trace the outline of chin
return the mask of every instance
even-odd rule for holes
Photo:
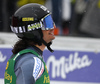
[[[53,37],[52,36],[51,41],[55,39],[55,37]]]
[[[53,36],[53,41],[55,38],[55,36]]]

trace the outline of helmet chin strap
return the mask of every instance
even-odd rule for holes
[[[46,47],[47,45],[47,49],[51,52],[54,52],[54,50],[52,50],[50,46],[52,43],[53,42],[46,43],[42,38],[42,42]]]
[[[43,34],[41,29],[39,29],[38,32],[40,33],[41,37],[41,43],[43,43],[46,47],[47,45],[47,49],[51,52],[53,52],[55,51],[51,49],[50,46],[52,43],[52,42],[47,43],[47,42],[43,40]]]

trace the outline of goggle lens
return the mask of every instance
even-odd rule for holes
[[[46,30],[49,30],[54,28],[54,23],[52,18],[51,15],[46,16],[43,20],[43,24]]]

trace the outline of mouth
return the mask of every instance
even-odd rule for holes
[[[52,32],[50,32],[49,35],[54,35],[54,33]]]
[[[49,33],[49,35],[54,35],[54,30],[52,29]]]

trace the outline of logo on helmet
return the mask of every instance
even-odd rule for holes
[[[42,8],[43,10],[48,12],[49,13],[50,13],[49,9],[48,11],[46,7],[42,5],[41,7],[40,5],[41,10]]]
[[[24,17],[23,16],[22,21],[34,21],[34,18],[32,17]]]
[[[29,31],[30,31],[41,28],[42,26],[42,22],[38,22],[36,23],[27,25],[27,28],[24,26],[15,27],[11,26],[11,30],[15,33],[23,33]]]
[[[40,22],[36,23],[33,24],[29,25],[28,26],[28,31],[30,31],[41,28],[42,27],[42,23]]]

